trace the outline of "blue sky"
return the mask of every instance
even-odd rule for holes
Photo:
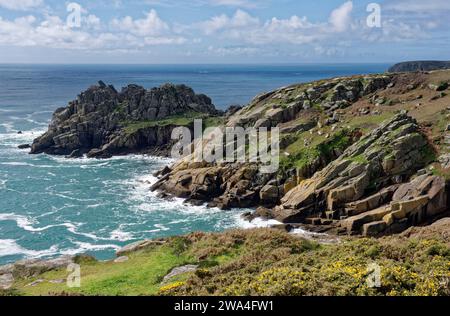
[[[100,0],[94,1],[78,0],[81,10],[81,19],[79,27],[72,27],[67,24],[69,1],[51,0],[0,0],[0,63],[234,63],[318,63],[391,62],[420,59],[435,59],[450,60],[450,29],[447,23],[450,12],[450,0],[392,0],[374,1],[322,0],[310,1],[288,0],[143,0]],[[367,23],[367,5],[374,2],[381,8],[381,27],[369,27]]]

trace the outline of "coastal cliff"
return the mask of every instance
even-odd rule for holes
[[[151,188],[166,197],[171,195],[185,199],[189,203],[224,209],[258,207],[254,214],[244,214],[247,221],[259,217],[276,220],[286,225],[287,230],[301,225],[315,231],[376,236],[401,232],[411,226],[429,222],[445,215],[449,210],[449,135],[450,97],[447,93],[450,86],[450,71],[385,74],[336,78],[289,86],[256,96],[246,107],[230,109],[226,114],[217,111],[207,96],[195,94],[193,90],[183,85],[176,86],[168,84],[149,90],[131,84],[119,92],[102,82],[79,95],[78,99],[55,112],[48,131],[33,142],[31,153],[41,153],[102,158],[129,153],[167,154],[173,144],[171,133],[176,126],[184,126],[193,129],[194,118],[202,118],[207,126],[255,128],[278,127],[280,131],[280,167],[271,173],[261,173],[261,163],[250,162],[194,161],[195,152],[156,174],[160,179]],[[208,136],[201,141],[208,145]]]
[[[446,215],[450,209],[449,190],[449,135],[450,99],[447,93],[450,80],[450,71],[440,71],[432,73],[392,74],[338,78],[285,87],[256,97],[250,104],[227,119],[225,126],[260,127],[279,127],[281,132],[281,155],[280,168],[272,174],[261,174],[258,163],[194,163],[188,157],[165,169],[160,180],[151,189],[186,199],[190,203],[200,204],[204,202],[225,209],[240,207],[259,207],[255,213],[244,215],[249,221],[257,217],[277,220],[285,224],[288,230],[300,225],[316,231],[377,236],[401,232],[413,225],[423,224]]]
[[[132,153],[148,153],[166,154],[172,145],[171,134],[174,127],[181,126],[192,128],[194,118],[206,118],[220,114],[206,95],[196,95],[192,89],[184,85],[176,85],[168,84],[148,90],[136,85],[129,85],[118,92],[113,86],[100,83],[81,93],[75,101],[70,102],[68,106],[56,110],[54,114],[48,130],[45,134],[34,140],[31,149],[31,154],[45,153],[55,155],[68,155],[72,157],[79,157],[85,154],[89,157],[96,158],[103,158]]]
[[[409,72],[426,71],[430,71],[446,69],[450,69],[450,61],[411,61],[409,62],[405,62],[399,63],[389,68],[388,72]]]
[[[135,99],[123,91],[119,94],[111,87],[101,84],[88,90],[108,98],[91,97],[92,109],[83,98],[56,112],[48,132],[33,144],[33,153],[67,154],[76,149],[95,157],[125,153],[132,149],[114,145],[112,140],[128,130],[134,136],[156,127],[185,125],[172,119],[178,114],[184,117],[193,109],[203,117],[212,118],[223,127],[279,127],[281,132],[281,153],[280,168],[272,174],[261,174],[258,163],[190,162],[189,156],[158,172],[159,180],[151,187],[163,197],[178,196],[193,204],[207,203],[211,207],[226,209],[234,207],[258,207],[254,213],[243,214],[245,219],[275,219],[282,224],[265,229],[235,230],[214,234],[197,232],[182,236],[136,242],[119,250],[115,259],[100,262],[86,254],[47,260],[24,260],[0,268],[0,295],[449,295],[450,261],[449,219],[450,203],[450,71],[344,77],[294,85],[259,95],[246,107],[230,111],[220,117],[206,97],[194,98],[195,102],[160,116],[141,112],[148,106],[138,106],[135,113],[128,105]],[[94,133],[83,143],[59,142],[59,138],[83,139],[84,132],[75,124],[85,119],[88,126],[101,116],[108,117],[106,121],[123,122],[128,118],[139,125],[132,128],[122,123],[99,125],[107,136],[97,143],[90,142]],[[67,287],[67,264],[76,263],[82,268],[82,287]],[[367,286],[368,265],[375,263],[381,267],[381,287]],[[128,104],[118,120],[113,119],[115,105],[126,99]],[[163,90],[178,91],[174,86],[164,86]],[[153,147],[148,143],[131,150]],[[149,115],[142,127],[141,115]]]

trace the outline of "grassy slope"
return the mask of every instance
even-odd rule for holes
[[[131,122],[123,122],[124,129],[125,133],[129,134],[133,134],[139,131],[139,130],[154,127],[160,127],[172,125],[173,126],[187,126],[193,123],[195,119],[202,119],[203,121],[204,127],[219,126],[223,124],[223,118],[219,117],[212,117],[208,115],[203,113],[193,112],[189,112],[182,115],[177,115],[169,117],[164,119],[156,120],[141,121]]]
[[[264,295],[450,295],[448,286],[443,285],[442,281],[450,277],[450,246],[439,234],[421,240],[396,238],[392,237],[378,240],[372,239],[355,239],[336,244],[320,244],[302,239],[277,230],[263,229],[245,231],[236,230],[218,234],[194,233],[188,236],[169,239],[167,244],[131,254],[130,260],[124,263],[102,262],[89,262],[81,265],[82,279],[81,289],[69,289],[63,284],[54,284],[47,281],[65,278],[68,273],[64,270],[49,272],[30,279],[16,281],[14,286],[16,293],[24,295],[70,294],[97,295]],[[382,280],[382,288],[373,289],[368,287],[366,281],[368,273],[367,265],[374,262],[381,266]],[[162,279],[171,269],[189,263],[200,263],[200,268],[194,273],[188,273],[173,278],[166,284],[161,284]],[[37,279],[47,280],[35,286],[26,286]]]

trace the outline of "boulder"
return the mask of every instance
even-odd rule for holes
[[[29,144],[21,144],[23,145],[19,145],[18,148],[19,149],[27,149],[31,148],[31,145]]]
[[[54,259],[47,260],[31,259],[20,260],[13,265],[13,269],[12,273],[15,278],[29,278],[43,273],[49,271],[64,268],[73,263],[74,257],[70,256],[64,256]]]
[[[374,222],[378,222],[382,220],[385,216],[391,212],[391,209],[387,206],[385,206],[380,208],[370,211],[354,216],[350,217],[343,221],[342,226],[346,228],[349,233],[362,233],[363,225]],[[367,228],[370,226],[366,226],[366,230],[370,231],[375,228]],[[386,222],[385,224],[384,226],[386,226]]]
[[[114,261],[114,263],[123,263],[128,261],[129,259],[129,257],[127,256],[121,256],[117,258]]]
[[[7,274],[0,274],[0,290],[7,290],[11,288],[14,282],[14,279],[13,274],[9,273]]]
[[[278,187],[279,186],[270,185],[266,185],[261,189],[260,194],[260,198],[263,203],[276,203],[279,201],[280,195],[280,191]]]
[[[196,271],[198,267],[198,265],[187,265],[183,266],[177,267],[171,270],[169,274],[166,275],[163,279],[162,284],[164,284],[168,282],[173,278],[176,276],[187,273]]]
[[[127,245],[116,251],[116,255],[118,258],[123,257],[131,253],[151,248],[165,244],[165,240],[143,240],[145,241],[140,241]]]
[[[386,222],[382,220],[383,221],[377,221],[366,224],[363,225],[363,231],[362,233],[363,235],[368,237],[377,236],[385,231],[387,227],[387,223]]]

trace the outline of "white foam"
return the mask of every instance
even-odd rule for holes
[[[80,158],[67,158],[63,156],[48,156],[50,159],[58,163],[65,164],[69,163],[90,166],[88,165],[103,166],[107,165],[111,162],[116,161],[142,161],[158,163],[162,164],[166,163],[167,164],[173,163],[173,159],[145,155],[131,154],[130,155],[120,156],[115,156],[110,158],[102,159],[90,158],[86,157],[86,155]]]
[[[20,246],[15,240],[7,239],[4,240],[0,240],[0,257],[6,256],[17,255],[24,255],[28,257],[38,258],[42,257],[55,255],[58,254],[58,249],[55,245],[46,250],[39,251],[33,250],[29,250]]]
[[[84,253],[88,251],[96,251],[112,249],[115,250],[119,250],[121,247],[117,245],[111,244],[93,244],[85,242],[75,241],[72,242],[79,247],[76,248],[66,249],[59,252],[59,254],[64,255],[75,255],[80,253]]]
[[[328,236],[327,234],[321,233],[317,233],[308,231],[301,228],[297,228],[290,232],[293,234],[305,236],[318,236],[316,237],[323,236]]]
[[[65,223],[50,225],[48,225],[44,227],[36,228],[32,226],[37,223],[36,222],[36,221],[25,216],[13,214],[9,213],[9,214],[0,213],[0,221],[15,221],[17,226],[22,229],[26,231],[33,232],[42,232],[52,228],[59,227],[65,227],[69,229],[73,229],[77,227],[74,224],[70,223]]]
[[[122,229],[123,225],[120,225],[119,228],[116,229],[111,232],[110,236],[111,240],[114,240],[121,241],[121,242],[133,240],[134,238],[132,233],[123,231]]]
[[[40,129],[35,129],[27,131],[23,131],[23,132],[19,134],[18,131],[13,131],[11,128],[10,130],[6,129],[6,133],[0,133],[0,144],[16,147],[19,145],[26,143],[30,143],[37,137],[41,135],[46,132],[46,130]]]
[[[0,163],[0,165],[15,166],[27,166],[34,167],[34,165],[29,163],[21,162],[2,162],[4,163]]]
[[[6,132],[9,133],[13,131],[14,131],[14,127],[12,123],[8,122],[9,123],[4,123],[0,124],[0,126],[3,126]]]
[[[259,228],[267,228],[276,225],[282,224],[281,222],[274,220],[266,220],[261,218],[257,218],[251,221],[246,220],[240,215],[236,215],[236,222],[240,228],[246,229]]]

